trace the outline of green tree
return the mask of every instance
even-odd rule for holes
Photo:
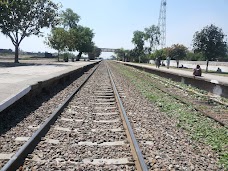
[[[126,54],[130,51],[123,49],[125,48],[121,48],[117,50],[113,53],[115,53],[117,57],[117,61],[118,60],[126,62],[127,60],[127,55],[129,54]]]
[[[61,24],[65,27],[63,28],[68,28],[68,29],[72,28],[76,28],[80,19],[80,16],[71,9],[69,8],[67,8],[64,12],[63,10],[60,16],[61,16]]]
[[[115,50],[114,54],[115,53],[117,57],[117,60],[121,61],[122,60],[123,62],[125,57],[124,50],[125,49],[122,48]]]
[[[131,54],[130,50],[124,50],[125,56],[125,61],[127,62],[131,61]]]
[[[194,35],[193,40],[193,44],[194,52],[201,52],[205,57],[207,61],[206,73],[208,70],[208,65],[210,60],[214,60],[220,57],[225,57],[226,53],[226,50],[227,42],[224,40],[226,35],[223,32],[221,28],[219,28],[212,24],[212,25],[204,27],[200,32],[197,31]]]
[[[1,3],[0,8],[0,29],[2,33],[10,38],[12,42],[15,47],[15,63],[18,63],[18,54],[19,46],[23,39],[32,35],[36,35],[38,36],[42,35],[41,29],[45,27],[48,27],[56,25],[58,21],[57,19],[58,13],[58,5],[49,0],[15,0],[11,1],[8,1],[8,3]]]
[[[170,57],[173,59],[175,59],[177,63],[177,69],[179,66],[179,60],[184,59],[186,57],[187,53],[187,48],[183,45],[177,44],[173,44],[175,45],[172,45],[168,52]]]
[[[101,49],[96,46],[94,46],[92,52],[90,52],[89,51],[88,56],[90,60],[94,60],[95,58],[100,56],[101,52]]]
[[[67,45],[69,40],[69,35],[67,31],[62,28],[52,28],[50,36],[49,34],[45,43],[52,48],[58,51],[58,62],[59,60],[59,54],[60,52],[65,50],[67,49]]]
[[[139,61],[140,63],[140,59],[143,54],[144,56],[144,47],[145,41],[144,43],[145,33],[141,31],[135,31],[133,34],[132,43],[136,46],[135,49],[135,53],[136,51],[138,58],[139,56]]]
[[[147,57],[148,57],[148,61],[151,60],[155,60],[156,58],[160,58],[160,60],[165,60],[166,58],[169,54],[169,48],[162,48],[164,49],[155,50],[152,54],[148,54]]]
[[[153,25],[148,28],[146,28],[144,29],[145,33],[144,37],[146,41],[148,41],[150,45],[149,50],[149,55],[150,53],[154,48],[155,50],[155,46],[159,45],[160,41],[159,43],[159,38],[160,34],[159,27],[154,25]]]
[[[136,49],[131,49],[129,52],[129,61],[134,62],[138,61],[138,59],[139,59],[137,54],[138,54],[136,51]]]
[[[88,53],[93,51],[94,45],[93,41],[92,40],[94,36],[93,30],[89,29],[91,28],[80,26],[82,25],[78,25],[79,19],[80,21],[80,16],[77,14],[73,12],[73,10],[68,8],[65,12],[64,10],[61,15],[61,19],[62,23],[61,23],[68,32],[69,38],[66,45],[68,50],[71,51],[78,51],[79,53],[76,58],[77,62],[81,57],[82,53]]]
[[[156,58],[157,57],[161,59],[161,60],[165,60],[167,55],[167,53],[166,49],[158,49],[160,50],[156,50],[154,53],[154,57]]]
[[[228,62],[228,43],[226,49],[226,54],[224,59],[223,59],[219,61],[223,61]]]
[[[110,60],[116,60],[117,59],[116,56],[112,55],[110,56]]]
[[[78,62],[81,57],[82,53],[87,53],[92,52],[94,45],[93,41],[92,40],[94,36],[93,30],[89,29],[91,28],[80,26],[79,25],[76,29],[76,33],[77,32],[75,40],[76,40],[75,44],[76,50],[80,53],[77,56],[76,60],[77,60]],[[80,38],[78,39],[77,40],[77,35]],[[72,36],[74,36],[73,34]]]
[[[202,53],[187,52],[187,54],[185,58],[185,60],[194,61],[200,61],[205,60],[205,59]]]

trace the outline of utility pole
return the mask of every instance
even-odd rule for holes
[[[159,16],[158,25],[160,32],[159,42],[160,44],[161,49],[165,48],[166,44],[166,4],[167,6],[166,0],[161,0],[161,3]]]

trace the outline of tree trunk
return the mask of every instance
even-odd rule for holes
[[[59,63],[59,51],[58,49],[58,55],[57,53],[58,57],[57,55],[58,61]]]
[[[19,44],[15,45],[15,63],[19,63],[19,45],[17,45]]]
[[[209,60],[207,60],[206,69],[206,74],[208,71]]]
[[[79,54],[77,56],[76,61],[79,61],[81,57],[82,53],[83,52],[79,52]]]
[[[179,66],[179,60],[176,60],[177,64],[177,69]]]

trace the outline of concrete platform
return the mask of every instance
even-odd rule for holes
[[[171,68],[168,69],[164,66],[159,67],[161,68],[156,68],[155,66],[147,64],[142,64],[127,62],[128,63],[131,65],[138,66],[142,66],[148,68],[155,69],[153,70],[158,70],[166,72],[173,73],[178,75],[182,75],[189,76],[193,77],[193,71],[191,71],[183,69],[179,69]],[[198,77],[204,79],[208,81],[216,82],[226,84],[228,85],[228,77],[224,76],[216,75],[207,73],[203,73],[201,77]],[[123,61],[122,63],[124,63]]]
[[[191,71],[184,69],[180,69],[170,68],[168,69],[164,66],[159,67],[161,68],[157,68],[153,65],[147,64],[143,64],[127,62],[117,61],[123,64],[133,66],[137,68],[149,71],[150,70],[156,74],[178,81],[188,84],[190,84],[204,90],[208,91],[217,95],[222,96],[227,98],[228,96],[228,77],[226,76],[216,75],[208,73],[202,73],[202,77],[194,77],[193,75],[193,71]]]
[[[2,111],[11,105],[19,99],[29,93],[32,88],[32,86],[38,84],[39,82],[43,82],[78,69],[95,63],[98,61],[78,61],[76,62],[58,62],[44,63],[39,63],[33,64],[27,63],[21,66],[17,66],[11,67],[0,65],[0,112]]]

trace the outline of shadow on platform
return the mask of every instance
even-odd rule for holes
[[[5,68],[9,67],[13,67],[26,66],[39,66],[43,65],[50,66],[56,66],[60,67],[71,66],[66,64],[68,63],[63,63],[62,61],[62,64],[53,64],[47,63],[49,64],[45,63],[41,64],[43,63],[31,63],[33,62],[29,63],[31,62],[26,63],[20,62],[21,63],[7,62],[0,62],[0,68],[3,67],[1,68],[7,67]]]

